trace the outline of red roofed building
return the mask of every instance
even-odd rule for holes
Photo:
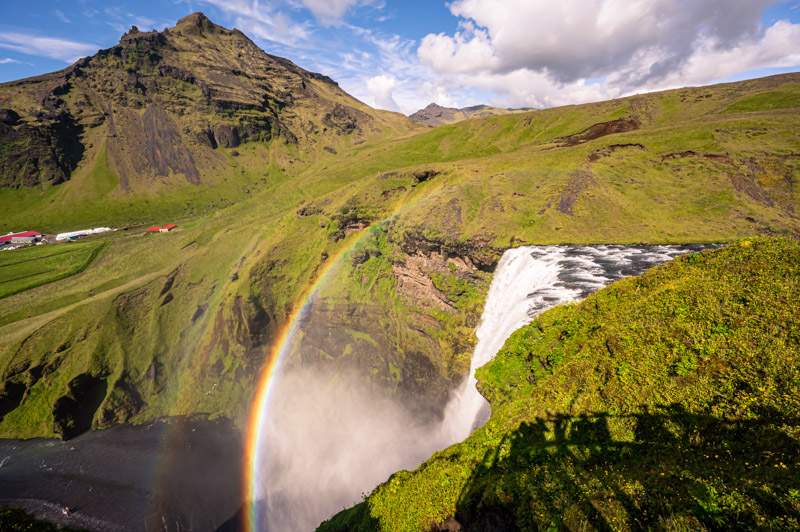
[[[24,231],[26,232],[15,233],[11,233],[0,237],[0,245],[5,244],[14,240],[15,239],[26,239],[30,238],[37,239],[41,238],[41,233],[34,231]]]
[[[166,224],[163,226],[153,226],[148,228],[146,232],[149,233],[163,233],[168,232],[176,228],[178,226],[175,224]]]

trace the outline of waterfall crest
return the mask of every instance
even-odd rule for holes
[[[580,299],[613,281],[626,276],[641,274],[647,268],[696,248],[683,246],[651,246],[635,247],[613,246],[527,246],[507,250],[498,263],[487,298],[479,327],[476,332],[477,342],[473,352],[469,375],[454,393],[446,408],[442,425],[442,437],[449,444],[462,441],[476,428],[488,420],[489,405],[476,389],[475,371],[494,357],[512,333],[529,322],[538,314],[556,305]]]

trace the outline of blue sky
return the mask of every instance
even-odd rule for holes
[[[621,0],[431,0],[30,0],[24,2],[6,0],[0,7],[0,82],[61,69],[77,58],[114,45],[132,24],[144,29],[164,29],[189,12],[202,11],[218,24],[243,30],[266,51],[289,58],[305,68],[332,76],[350,93],[372,105],[410,113],[434,100],[441,104],[462,106],[483,103],[508,106],[546,106],[602,99],[649,90],[746,78],[772,73],[800,70],[800,0],[648,0],[634,4]]]

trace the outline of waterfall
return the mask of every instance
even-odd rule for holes
[[[399,403],[386,397],[359,375],[340,371],[332,378],[313,369],[299,367],[283,373],[276,383],[266,428],[268,445],[259,451],[265,453],[263,479],[265,523],[258,524],[269,532],[306,532],[337,511],[355,503],[394,471],[415,468],[434,452],[464,439],[488,419],[489,406],[476,389],[475,370],[491,360],[513,332],[532,320],[535,315],[558,304],[579,299],[620,277],[638,274],[648,267],[694,248],[667,246],[635,247],[611,246],[532,246],[505,251],[496,269],[484,308],[468,377],[452,395],[446,406],[442,422],[420,423]]]
[[[489,414],[488,404],[476,389],[475,371],[494,357],[512,333],[529,322],[538,314],[556,305],[580,299],[613,281],[625,276],[638,275],[651,266],[670,259],[679,254],[698,248],[691,246],[641,246],[635,247],[613,246],[530,246],[511,249],[505,252],[498,263],[487,297],[480,324],[476,332],[477,342],[472,355],[469,375],[454,393],[446,407],[442,427],[442,437],[448,444],[462,441],[476,428],[487,421]]]

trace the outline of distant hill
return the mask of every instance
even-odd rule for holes
[[[492,116],[524,112],[531,109],[510,109],[498,108],[485,105],[479,105],[461,108],[453,108],[440,106],[434,102],[409,116],[411,120],[417,123],[430,126],[435,126],[454,123],[469,119],[478,118],[484,118]]]

